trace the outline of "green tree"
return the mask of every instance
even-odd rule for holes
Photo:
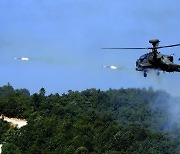
[[[15,144],[11,143],[4,143],[2,147],[2,154],[21,154],[21,151],[20,150]]]
[[[88,149],[85,147],[79,147],[75,152],[75,154],[89,154]]]

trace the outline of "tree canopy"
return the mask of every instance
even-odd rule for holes
[[[3,153],[7,153],[14,150],[16,153],[31,154],[48,153],[57,154],[61,153],[68,154],[74,153],[79,154],[100,154],[104,153],[109,154],[123,153],[121,154],[138,153],[162,153],[171,154],[179,153],[180,149],[180,127],[178,123],[171,124],[171,127],[167,127],[170,119],[169,113],[167,107],[171,96],[165,92],[161,91],[154,91],[152,88],[148,89],[137,89],[133,88],[127,89],[110,89],[106,91],[102,91],[99,89],[88,89],[81,92],[69,90],[67,94],[54,94],[46,95],[46,90],[42,87],[39,92],[31,95],[27,89],[14,89],[10,84],[0,87],[0,113],[11,117],[26,118],[29,124],[19,129],[10,127],[7,122],[0,120],[0,142],[3,143]]]

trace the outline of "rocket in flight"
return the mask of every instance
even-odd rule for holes
[[[30,59],[27,57],[22,57],[20,58],[14,58],[14,60],[18,60],[27,61]]]
[[[120,68],[116,66],[111,65],[113,66],[102,66],[103,68],[107,68],[115,70]]]

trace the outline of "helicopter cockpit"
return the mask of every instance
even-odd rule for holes
[[[143,54],[145,55],[140,56],[139,60],[142,62],[145,58],[146,59],[148,54]]]
[[[137,59],[136,63],[136,67],[138,68],[140,68],[135,70],[139,70],[140,69],[141,65],[142,62],[147,58],[148,54],[147,52],[146,54],[145,54],[139,57],[141,58]]]

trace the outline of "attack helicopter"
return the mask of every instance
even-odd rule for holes
[[[178,46],[180,46],[180,44],[176,44],[163,46],[158,46],[160,41],[158,40],[160,39],[153,39],[148,41],[150,42],[148,43],[152,44],[152,47],[143,48],[139,47],[141,48],[101,48],[104,49],[138,49],[136,50],[143,49],[147,49],[152,51],[141,56],[137,59],[136,64],[136,71],[142,71],[144,75],[144,77],[147,77],[148,72],[153,69],[157,71],[157,75],[159,76],[160,75],[160,71],[167,72],[180,72],[180,65],[173,62],[174,58],[173,55],[169,55],[161,54],[162,53],[158,52],[158,49],[165,48],[173,47]]]

